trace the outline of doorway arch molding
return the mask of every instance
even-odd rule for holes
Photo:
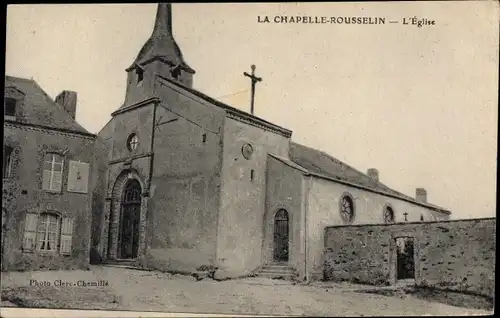
[[[145,236],[147,208],[149,196],[145,190],[146,188],[145,178],[135,169],[125,169],[120,172],[108,190],[108,196],[105,203],[104,231],[103,236],[106,248],[103,249],[103,255],[105,255],[107,259],[116,259],[118,255],[118,245],[120,225],[120,218],[122,211],[122,201],[125,188],[130,181],[135,180],[139,183],[142,191],[141,196],[140,216],[139,227],[139,239],[137,257],[144,255],[146,243],[145,242],[146,234]]]
[[[120,172],[116,178],[114,183],[112,185],[108,190],[108,197],[113,199],[117,198],[121,198],[124,189],[128,181],[132,179],[136,179],[139,183],[141,187],[143,196],[147,196],[146,190],[146,185],[144,177],[135,169],[125,169]]]

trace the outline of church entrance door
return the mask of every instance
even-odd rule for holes
[[[118,257],[122,259],[132,259],[137,257],[139,242],[139,226],[140,218],[141,196],[141,187],[138,181],[134,179],[128,182],[124,190],[122,200],[120,223]]]
[[[288,213],[285,209],[280,209],[276,214],[274,220],[274,253],[273,258],[275,262],[288,262],[289,258],[289,220]]]

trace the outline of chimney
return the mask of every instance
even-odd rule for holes
[[[76,114],[77,98],[77,94],[76,92],[64,90],[55,98],[55,102],[64,107],[64,108],[70,116],[74,119],[75,119]]]
[[[367,170],[367,175],[371,178],[377,181],[379,181],[379,174],[378,170],[374,168],[371,168]]]
[[[416,188],[416,197],[415,197],[417,201],[423,202],[427,202],[427,191],[423,188]]]

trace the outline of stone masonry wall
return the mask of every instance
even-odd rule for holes
[[[44,268],[66,268],[73,267],[86,268],[89,260],[91,220],[90,206],[91,202],[91,185],[89,180],[88,193],[69,192],[67,188],[68,184],[69,160],[76,160],[88,163],[92,166],[93,156],[94,138],[70,133],[62,133],[46,129],[40,129],[17,124],[15,125],[4,125],[4,143],[14,148],[14,162],[12,176],[7,180],[3,180],[3,207],[6,213],[6,220],[3,246],[2,265],[3,270],[26,270]],[[58,213],[62,217],[71,217],[73,221],[73,235],[71,255],[61,255],[57,253],[26,252],[22,250],[26,216],[27,211],[41,213],[47,211]],[[50,192],[42,189],[43,163],[44,155],[49,152],[55,152],[64,155],[64,162],[61,192]],[[88,179],[92,179],[91,171]]]
[[[415,284],[419,286],[427,286],[465,292],[469,292],[494,298],[494,285],[496,234],[496,218],[466,220],[433,222],[399,223],[388,225],[371,225],[333,226],[325,228],[324,271],[324,280],[341,281],[345,280],[370,284],[392,284],[396,282],[396,237],[412,237],[415,241]]]

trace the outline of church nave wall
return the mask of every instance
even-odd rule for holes
[[[331,226],[349,224],[384,224],[384,208],[389,205],[394,213],[394,223],[405,222],[405,212],[407,222],[419,222],[423,216],[424,221],[437,221],[436,216],[439,214],[428,208],[387,196],[350,186],[314,177],[308,200],[307,212],[307,235],[309,255],[308,258],[308,267],[313,278],[321,277],[322,269],[322,251],[324,230],[326,226]],[[342,218],[340,210],[341,205],[340,203],[341,199],[346,193],[353,199],[354,207],[354,214],[351,222],[346,221]]]

